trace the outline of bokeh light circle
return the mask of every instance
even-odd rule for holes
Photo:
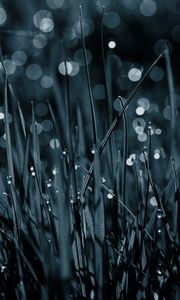
[[[40,34],[36,35],[33,39],[33,43],[34,47],[39,48],[37,49],[41,49],[44,48],[47,44],[47,39],[44,35]]]
[[[25,52],[23,51],[17,50],[19,51],[14,52],[12,56],[12,60],[15,62],[16,66],[21,66],[25,64],[27,60],[27,56]]]
[[[40,78],[42,74],[42,71],[41,67],[37,64],[30,64],[26,69],[26,75],[28,79],[32,80],[36,80]]]
[[[157,6],[155,1],[151,0],[143,0],[139,7],[140,11],[141,14],[146,17],[150,17],[154,15],[155,14],[157,10]]]
[[[52,87],[53,85],[53,79],[49,76],[46,75],[42,77],[41,80],[41,85],[42,87],[47,89]]]
[[[46,104],[40,103],[38,104],[37,104],[35,108],[35,112],[37,116],[41,117],[45,116],[48,112],[48,108]]]
[[[164,71],[161,67],[157,66],[155,66],[151,71],[149,75],[149,76],[151,79],[152,80],[156,82],[161,81],[164,77]]]
[[[140,106],[136,108],[136,114],[140,116],[144,114],[145,111],[143,107]]]
[[[133,67],[135,68],[131,68],[128,73],[128,76],[129,80],[134,81],[132,82],[136,82],[140,80],[142,75],[142,71],[140,69]]]
[[[54,23],[52,19],[50,18],[43,18],[41,21],[39,26],[40,30],[46,33],[47,33],[51,32],[54,28]]]
[[[150,107],[150,103],[148,99],[144,97],[143,97],[139,99],[138,98],[137,104],[142,107],[143,107],[145,111],[149,109]]]
[[[113,49],[117,46],[116,45],[115,41],[111,41],[108,43],[108,47],[111,49]]]
[[[5,69],[7,75],[11,75],[14,74],[15,70],[16,70],[16,66],[15,62],[9,59],[5,59],[3,62]]]
[[[1,7],[0,8],[0,26],[4,25],[4,23],[5,23],[7,19],[7,15],[5,9]]]
[[[120,22],[120,17],[118,13],[114,12],[109,12],[105,14],[104,19],[104,24],[107,28],[112,29],[113,29],[119,26]]]
[[[64,3],[64,0],[46,0],[47,4],[49,7],[49,8],[54,9],[58,9],[62,7]]]

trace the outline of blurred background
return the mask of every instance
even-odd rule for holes
[[[179,128],[180,94],[179,76],[180,62],[180,1],[158,0],[95,0],[89,1],[61,0],[23,1],[25,0],[12,1],[2,0],[0,6],[0,40],[4,64],[9,81],[12,85],[15,95],[21,106],[26,119],[27,125],[31,131],[31,101],[34,102],[40,144],[43,146],[42,160],[48,153],[48,148],[55,148],[55,141],[50,132],[54,125],[49,117],[47,99],[51,102],[53,107],[58,107],[58,120],[63,128],[64,136],[67,129],[63,124],[64,117],[64,108],[65,78],[66,70],[64,61],[66,60],[71,104],[71,115],[75,131],[76,122],[77,106],[84,107],[84,123],[87,135],[91,137],[86,141],[88,154],[91,159],[91,146],[92,142],[90,121],[88,116],[89,112],[86,100],[88,96],[79,17],[80,13],[79,5],[82,5],[83,26],[94,105],[95,105],[99,139],[102,140],[107,130],[104,125],[104,120],[106,101],[101,44],[102,33],[101,28],[102,13],[104,5],[103,33],[105,58],[107,75],[111,92],[110,97],[113,119],[121,108],[118,96],[126,98],[142,77],[144,73],[162,50],[166,43],[169,47],[173,69],[175,90],[176,120],[176,128]],[[128,125],[128,149],[127,166],[131,167],[133,158],[137,158],[140,164],[144,164],[143,148],[147,143],[147,128],[151,121],[152,149],[152,162],[155,171],[154,175],[159,184],[165,184],[165,179],[162,175],[168,166],[170,143],[170,127],[171,115],[168,94],[165,60],[161,59],[157,65],[153,68],[143,85],[136,94],[127,109]],[[3,122],[4,118],[3,107],[3,89],[1,89],[0,125],[0,143],[1,151],[5,150],[5,139]],[[117,145],[121,150],[123,141],[122,122],[119,122],[114,134]],[[177,129],[176,136],[176,146],[178,151],[179,134]],[[3,69],[1,64],[0,79],[3,83]],[[13,122],[11,113],[9,113],[9,123]]]

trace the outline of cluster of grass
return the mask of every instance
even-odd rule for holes
[[[83,35],[82,12],[80,18],[82,38],[82,46],[85,63],[85,74],[87,82],[87,95],[84,106],[76,106],[76,117],[72,116],[71,90],[69,76],[65,76],[62,95],[65,105],[59,106],[60,91],[55,92],[54,103],[46,102],[53,125],[49,138],[54,138],[53,150],[49,148],[47,162],[49,169],[55,169],[54,179],[49,181],[49,172],[44,169],[41,158],[44,150],[40,145],[33,101],[32,103],[31,132],[28,128],[22,108],[15,95],[15,87],[8,82],[1,53],[1,60],[4,77],[2,88],[4,96],[4,125],[6,140],[6,168],[1,168],[0,179],[0,263],[1,267],[0,278],[0,299],[94,299],[98,300],[109,299],[171,299],[178,300],[180,296],[179,278],[180,262],[179,240],[180,236],[179,217],[179,184],[180,172],[178,168],[175,141],[175,120],[174,91],[172,70],[168,48],[164,50],[152,64],[126,99],[119,96],[121,110],[113,120],[111,93],[111,66],[107,68],[105,54],[103,36],[103,17],[102,15],[101,47],[102,65],[106,95],[105,119],[102,132],[106,131],[104,138],[100,141],[96,114],[91,87],[91,78],[87,62],[85,40]],[[147,146],[143,151],[145,162],[143,173],[139,169],[139,161],[133,160],[132,174],[129,175],[126,164],[128,145],[128,120],[126,112],[133,98],[154,66],[162,59],[166,61],[167,81],[171,111],[169,164],[167,173],[170,178],[164,191],[160,189],[154,180],[151,163],[151,124],[147,126],[148,139]],[[120,121],[123,128],[123,144],[120,149],[114,138],[114,130]],[[150,195],[155,197],[158,206],[151,207],[149,203]],[[13,122],[9,124],[8,115],[10,111],[13,117]],[[84,128],[88,118],[91,129]],[[129,194],[133,194],[133,206],[129,198]]]

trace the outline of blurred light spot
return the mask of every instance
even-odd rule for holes
[[[76,33],[74,29],[72,28],[65,28],[63,32],[63,36],[64,40],[74,40],[72,39],[76,38]]]
[[[49,7],[50,8],[54,9],[58,9],[62,7],[64,3],[64,0],[47,0],[47,4]]]
[[[80,70],[78,63],[77,63],[73,61],[70,62],[72,68],[71,73],[70,71],[69,76],[76,76],[79,72],[79,68]]]
[[[93,95],[95,98],[101,100],[99,99],[104,99],[105,97],[105,90],[104,85],[100,84],[97,84],[93,89]]]
[[[113,41],[111,41],[108,43],[108,47],[111,49],[112,49],[116,47],[116,43]]]
[[[149,109],[150,105],[150,103],[148,99],[146,98],[140,98],[137,102],[139,106],[143,107],[145,111]]]
[[[30,64],[26,69],[26,76],[31,80],[36,80],[40,78],[42,74],[42,70],[40,66],[37,64]]]
[[[5,59],[3,62],[5,69],[7,75],[11,75],[15,72],[16,68],[15,62],[9,59]]]
[[[144,127],[142,126],[139,126],[135,127],[135,130],[137,134],[142,134],[144,131]]]
[[[163,113],[163,115],[165,119],[170,120],[171,120],[171,115],[170,106],[168,105],[164,108]]]
[[[36,35],[33,39],[33,44],[35,48],[36,46],[36,48],[40,49],[44,48],[47,44],[47,38],[44,36],[40,34],[38,35]]]
[[[75,52],[74,57],[75,61],[81,66],[84,66],[85,64],[83,52],[83,49],[79,49]],[[92,55],[90,51],[87,49],[86,48],[86,53],[87,61],[88,65],[90,63],[92,59]]]
[[[60,144],[59,145],[59,141],[56,137],[56,139],[52,139],[50,142],[50,147],[53,149],[59,148]]]
[[[161,67],[155,66],[150,73],[149,76],[151,79],[152,80],[156,82],[161,81],[163,79],[164,75],[164,71]]]
[[[4,119],[4,113],[2,112],[0,112],[0,118],[1,120]]]
[[[67,47],[73,47],[77,45],[78,41],[77,35],[75,29],[73,28],[65,28],[63,32],[63,38],[64,42]]]
[[[160,158],[160,154],[156,152],[155,154],[154,152],[154,159],[158,159],[157,160]]]
[[[161,54],[168,46],[168,48],[171,54],[173,47],[169,40],[163,39],[161,39],[157,41],[154,46],[154,51],[156,55],[157,55]]]
[[[136,108],[136,114],[139,115],[143,115],[145,111],[143,107],[140,106]]]
[[[145,142],[147,139],[147,134],[145,133],[140,134],[138,136],[138,140],[141,142]]]
[[[173,39],[177,42],[180,43],[180,25],[178,25],[174,27],[171,34]]]
[[[150,204],[153,206],[157,206],[157,202],[155,197],[153,196],[150,200]]]
[[[48,120],[43,120],[42,123],[42,127],[44,132],[48,132],[52,130],[53,126],[53,125],[52,121],[47,119]]]
[[[95,154],[95,150],[93,148],[91,151],[92,154]]]
[[[143,0],[141,4],[140,5],[140,11],[142,15],[146,17],[150,17],[154,15],[155,14],[157,10],[157,6],[155,2],[151,0]]]
[[[43,27],[44,26],[43,23],[46,23],[46,19],[52,19],[52,15],[51,12],[50,12],[46,10],[40,10],[38,11],[34,14],[33,19],[34,24],[37,28],[43,30],[39,27]],[[42,20],[45,19],[45,22]],[[47,26],[46,24],[45,27]],[[41,23],[42,21],[42,25]]]
[[[48,113],[48,109],[47,105],[43,104],[44,103],[40,103],[36,105],[35,110],[36,115],[40,117],[44,116]]]
[[[133,123],[133,127],[135,130],[137,126],[143,126],[141,127],[145,128],[146,124],[145,120],[142,118],[136,118],[134,119],[132,125]]]
[[[0,26],[4,24],[5,23],[7,19],[7,15],[5,10],[3,9],[5,8],[0,7]]]
[[[25,52],[19,50],[19,51],[14,52],[12,56],[12,60],[15,62],[16,66],[21,66],[25,64],[27,60],[27,57]]]
[[[49,76],[45,75],[47,76],[43,76],[41,79],[41,86],[44,88],[49,88],[53,86],[53,79]]]
[[[68,76],[72,71],[72,64],[69,62],[65,62],[67,63],[63,62],[61,63],[60,63],[58,68],[60,73],[60,74],[65,75],[66,75],[66,71]]]
[[[120,23],[120,18],[118,14],[119,13],[113,12],[107,12],[109,13],[105,13],[104,20],[104,25],[108,28],[113,29],[117,27]]]
[[[82,23],[82,29],[84,37],[86,37],[93,33],[94,31],[95,26],[94,25],[93,21],[91,19],[83,18]],[[76,37],[81,38],[81,24],[79,20],[77,23],[75,23],[73,27],[75,31]]]
[[[163,131],[159,128],[158,128],[155,130],[155,134],[160,135],[162,132]]]
[[[53,30],[54,26],[54,23],[52,19],[48,18],[43,18],[40,23],[40,27],[39,27],[41,31],[45,32],[46,33],[47,33]]]
[[[107,8],[110,3],[110,0],[98,0],[96,3],[96,7],[98,12],[101,13],[102,13],[103,9],[103,6]]]
[[[42,125],[40,123],[36,123],[36,126],[35,124],[37,134],[40,134],[42,131]],[[33,133],[33,126],[35,125],[31,124],[30,129],[31,133]]]
[[[136,82],[140,80],[142,73],[140,69],[136,68],[131,68],[133,69],[130,69],[128,73],[128,77],[131,81]]]

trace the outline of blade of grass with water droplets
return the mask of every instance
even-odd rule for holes
[[[10,129],[8,117],[8,83],[7,78],[6,76],[5,83],[4,96],[4,100],[5,118],[5,125],[6,143],[7,147],[6,148],[7,155],[8,169],[8,176],[10,176],[14,184],[14,173],[13,158],[12,147],[11,140]]]
[[[153,68],[161,58],[162,56],[162,54],[161,53],[158,57],[152,64],[148,69],[144,75],[140,80],[139,82],[127,98],[127,99],[123,107],[116,118],[115,118],[105,136],[100,145],[100,154],[102,153],[109,139],[119,120],[125,110],[128,106],[134,96],[139,89],[142,85],[142,84],[149,74]],[[81,198],[82,202],[84,202],[83,197],[87,188],[91,175],[93,171],[94,166],[94,162],[92,162],[90,167],[89,170],[89,174],[85,177],[83,186],[81,192]]]

